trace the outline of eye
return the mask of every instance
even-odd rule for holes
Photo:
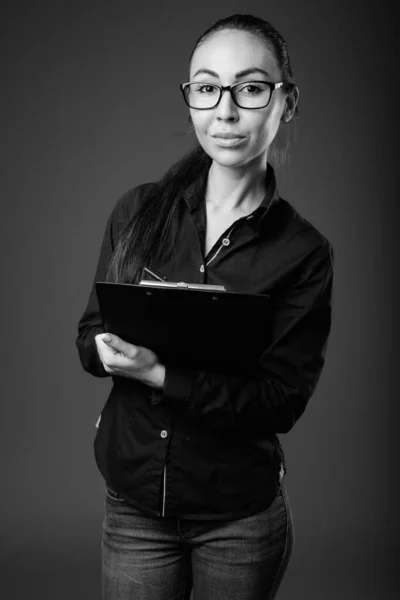
[[[211,84],[194,84],[193,88],[196,93],[205,94],[211,94],[216,92],[218,88],[215,86]]]
[[[261,84],[251,83],[247,83],[241,87],[238,87],[238,93],[250,95],[257,95],[257,94],[265,92],[265,91],[268,86]]]

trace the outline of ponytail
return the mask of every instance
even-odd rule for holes
[[[170,258],[174,248],[177,232],[178,205],[182,195],[182,191],[188,187],[204,172],[209,169],[212,160],[205,152],[201,146],[197,145],[194,149],[185,155],[171,167],[155,185],[139,208],[127,223],[118,241],[108,268],[107,281],[122,283],[138,283],[142,268],[153,261],[162,264]]]

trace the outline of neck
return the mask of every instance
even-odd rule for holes
[[[262,159],[239,167],[225,167],[213,161],[209,170],[205,197],[207,206],[213,210],[220,212],[242,212],[249,213],[259,206],[266,192],[265,184],[267,165],[266,156],[263,154]]]

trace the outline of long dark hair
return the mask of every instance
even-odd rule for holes
[[[170,167],[161,179],[152,188],[146,198],[126,225],[117,243],[109,265],[107,276],[107,281],[138,283],[143,266],[153,263],[163,264],[173,253],[177,232],[177,210],[183,190],[191,185],[199,176],[210,168],[212,160],[197,142],[196,147]],[[246,31],[256,36],[263,41],[274,55],[281,70],[282,78],[286,83],[283,91],[289,92],[295,85],[289,55],[284,39],[269,22],[251,15],[236,14],[216,21],[197,40],[189,58],[189,73],[194,53],[197,48],[214,34],[225,29]]]

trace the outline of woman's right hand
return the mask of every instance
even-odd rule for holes
[[[163,386],[165,375],[165,368],[159,363],[157,355],[151,350],[143,347],[131,344],[123,340],[116,335],[109,333],[103,333],[95,336],[96,343],[98,352],[104,368],[109,374],[122,376],[135,379],[153,387],[158,388]]]

